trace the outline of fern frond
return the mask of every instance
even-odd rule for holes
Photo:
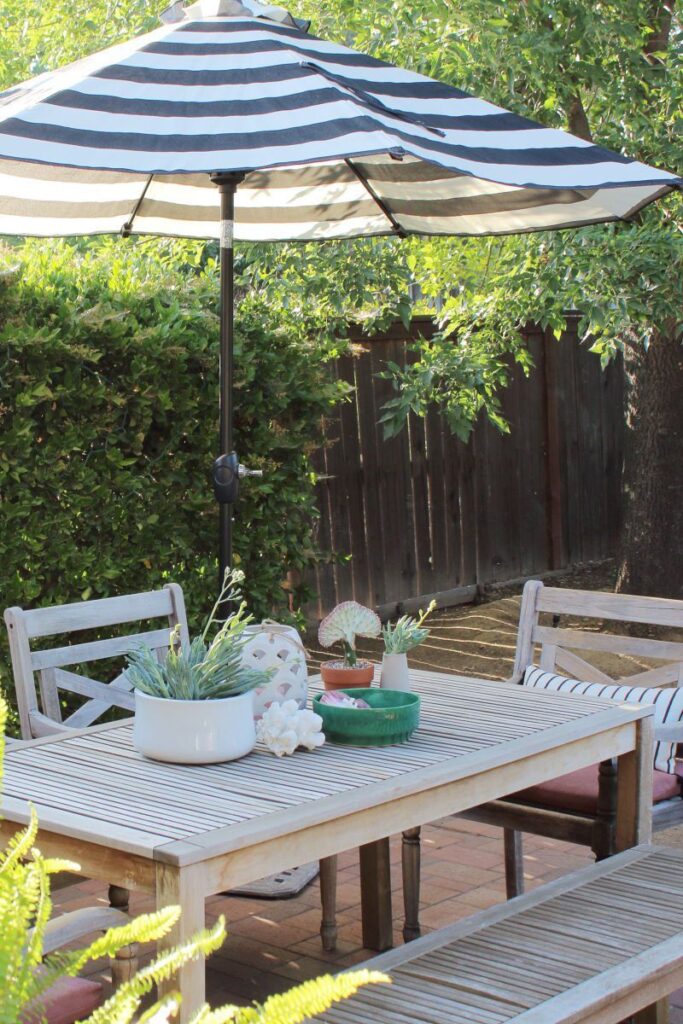
[[[100,1007],[92,1013],[86,1024],[127,1024],[138,1007],[141,1000],[158,983],[172,978],[182,966],[201,956],[208,956],[221,946],[225,935],[224,920],[221,916],[213,928],[201,932],[185,942],[159,955],[148,965],[142,968],[133,978],[126,982]]]
[[[17,865],[28,858],[31,854],[38,831],[38,821],[34,806],[30,804],[30,820],[27,826],[11,838],[4,852],[0,852],[0,875],[5,871],[12,872]]]
[[[326,975],[307,981],[284,993],[271,996],[261,1006],[249,1007],[239,1010],[235,1018],[236,1024],[300,1024],[307,1019],[323,1012],[335,1002],[349,997],[356,993],[361,986],[371,983],[390,983],[390,979],[385,975],[375,971],[359,970],[334,977]]]
[[[180,917],[180,907],[172,906],[158,911],[140,916],[123,925],[111,928],[104,934],[93,941],[86,949],[78,951],[78,959],[76,963],[76,972],[80,971],[88,962],[103,958],[112,958],[122,947],[138,943],[144,943],[155,941],[168,934]]]
[[[212,1009],[207,1006],[203,1007],[192,1019],[191,1024],[231,1024],[236,1021],[241,1008],[237,1006],[227,1005],[216,1009]]]
[[[156,1003],[149,1009],[137,1017],[136,1024],[169,1024],[172,1017],[179,1009],[181,1001],[179,995],[171,995]],[[118,1021],[114,1024],[128,1024],[128,1021]]]

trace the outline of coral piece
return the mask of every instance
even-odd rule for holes
[[[300,709],[295,700],[289,700],[282,703],[273,703],[266,710],[257,725],[257,740],[265,745],[268,749],[279,757],[293,754],[298,747],[303,747],[309,750],[322,746],[325,740],[322,730],[322,717],[312,711]]]

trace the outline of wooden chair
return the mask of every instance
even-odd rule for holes
[[[23,1017],[30,1022],[43,1021],[47,1024],[74,1024],[88,1016],[101,1004],[104,989],[100,982],[79,977],[61,979],[50,987],[33,1010],[28,1007]],[[92,907],[69,912],[49,921],[44,932],[43,954],[47,956],[66,946],[87,936],[129,923],[129,917],[120,910],[102,907]],[[135,975],[138,966],[137,946],[123,946],[111,961],[111,986],[115,989]]]
[[[27,740],[93,725],[104,714],[115,707],[134,712],[134,698],[131,685],[123,671],[109,683],[104,683],[84,673],[75,673],[72,668],[107,659],[122,658],[136,644],[146,644],[162,659],[168,649],[170,629],[179,624],[182,643],[189,642],[183,592],[178,584],[169,584],[161,590],[30,610],[12,606],[5,611],[22,737]],[[162,628],[36,650],[31,649],[31,640],[93,630],[99,633],[112,627],[164,618],[167,624]],[[110,906],[123,910],[128,908],[128,891],[122,887],[109,886]],[[83,702],[64,719],[62,712],[60,692],[84,698]],[[77,881],[73,875],[56,878],[53,884],[58,887]]]
[[[683,686],[683,640],[645,638],[575,627],[567,617],[683,629],[683,601],[546,587],[540,581],[528,581],[523,592],[513,673],[510,682],[521,683],[525,668],[537,661],[540,668],[587,682],[653,687]],[[465,817],[504,827],[506,880],[508,898],[523,892],[522,833],[526,832],[590,846],[598,860],[614,854],[616,775],[612,762],[607,762],[538,786],[466,813]],[[655,831],[683,821],[683,778],[655,770],[653,825]],[[617,656],[632,669],[634,659],[645,659],[646,669],[636,663],[636,672],[613,677],[591,660],[600,661],[600,655]],[[655,740],[683,742],[683,724],[655,727]]]
[[[136,644],[147,644],[162,660],[168,648],[170,628],[180,625],[182,643],[190,643],[182,587],[172,583],[157,591],[28,610],[13,606],[5,611],[22,736],[26,740],[92,725],[114,706],[133,713],[135,699],[124,671],[107,684],[73,668],[106,659],[121,658]],[[111,627],[163,618],[167,624],[163,627],[136,633],[36,650],[32,650],[31,640],[90,630],[101,632]],[[321,934],[324,948],[331,951],[336,945],[336,856],[320,862],[322,915]],[[120,887],[109,886],[110,905],[124,911],[128,906],[128,891]],[[84,702],[64,719],[60,699],[60,692],[84,698]],[[56,880],[57,887],[76,881],[73,875]]]
[[[71,669],[75,666],[124,656],[135,644],[145,644],[163,658],[168,649],[169,630],[178,624],[182,643],[189,643],[183,592],[178,584],[169,584],[161,590],[30,610],[14,607],[6,609],[4,616],[8,631],[22,737],[30,739],[92,725],[114,706],[131,712],[135,709],[132,687],[124,671],[108,684]],[[32,651],[31,640],[89,630],[101,631],[110,627],[162,618],[168,621],[164,627],[147,631]],[[59,691],[85,698],[85,702],[63,719]]]

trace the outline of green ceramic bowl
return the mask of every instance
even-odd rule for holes
[[[321,694],[314,696],[313,710],[323,718],[323,730],[327,740],[333,743],[360,746],[381,746],[406,742],[419,725],[420,697],[413,693],[374,688],[355,688],[339,691],[355,698],[362,698],[370,705],[369,709],[348,709],[320,703]]]

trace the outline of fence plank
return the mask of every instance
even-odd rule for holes
[[[357,469],[362,459],[358,426],[358,408],[356,402],[344,402],[340,407],[340,443],[343,465],[339,472],[344,482],[344,494],[350,541],[349,550],[354,553],[345,575],[350,576],[350,590],[346,595],[364,604],[373,601],[369,582],[369,572],[367,542],[365,526],[367,514],[362,486]],[[355,370],[356,358],[347,357],[339,361],[340,377],[355,386]]]
[[[384,555],[382,541],[382,500],[379,486],[380,456],[377,433],[377,420],[380,415],[375,403],[373,368],[370,353],[358,358],[355,363],[356,397],[360,446],[362,453],[362,463],[356,467],[363,494],[367,550],[368,580],[367,591],[371,595],[370,606],[385,603],[387,593],[384,568]]]
[[[392,395],[391,384],[375,377],[389,359],[401,364],[408,358],[406,330],[399,324],[376,339],[360,339],[368,351],[358,357],[341,359],[335,371],[356,387],[353,400],[339,409],[326,434],[337,441],[316,456],[316,465],[330,477],[318,483],[321,518],[318,541],[321,548],[351,554],[350,562],[316,570],[317,606],[309,611],[319,618],[338,601],[350,597],[371,605],[388,607],[426,594],[527,576],[613,554],[621,516],[620,492],[624,434],[622,365],[614,363],[602,374],[598,358],[577,343],[575,322],[560,341],[533,325],[525,332],[536,368],[527,379],[517,367],[511,370],[511,384],[501,398],[512,429],[504,436],[486,422],[478,422],[468,445],[451,436],[435,409],[423,421],[411,416],[407,430],[385,443],[378,421],[382,404]],[[425,334],[426,324],[420,321],[413,332]]]
[[[411,413],[408,424],[410,451],[412,499],[413,508],[416,586],[418,594],[435,592],[435,575],[433,562],[429,511],[430,503],[425,424],[423,420]]]
[[[445,461],[450,457],[450,446],[453,442],[446,433],[442,418],[434,408],[427,411],[425,423],[428,463],[429,494],[430,500],[429,516],[435,586],[436,591],[448,588],[447,551],[446,537],[447,531],[447,522],[444,468]]]

